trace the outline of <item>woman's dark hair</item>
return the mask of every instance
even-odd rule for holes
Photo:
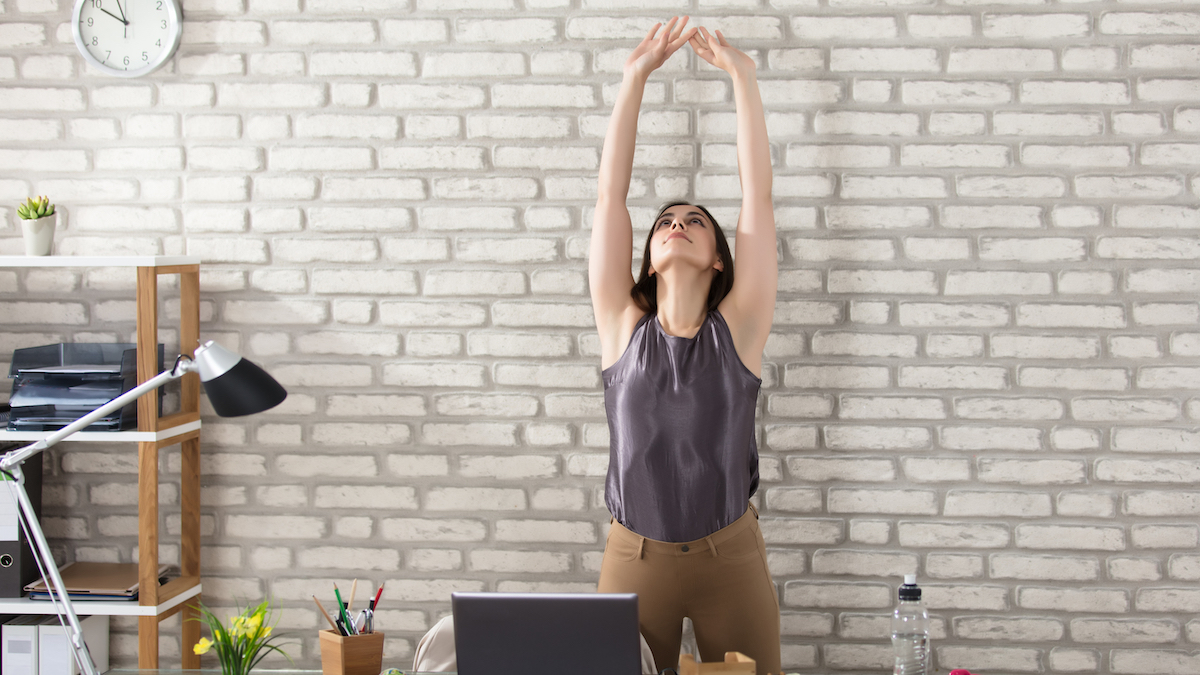
[[[732,255],[725,235],[714,217],[705,207],[686,201],[676,201],[667,204],[661,208],[650,228],[645,244],[641,271],[631,291],[631,296],[636,304],[646,312],[657,313],[657,275],[650,274],[651,258],[650,245],[657,228],[658,221],[667,210],[677,206],[686,205],[694,206],[706,216],[712,225],[718,256],[724,267],[713,276],[707,299],[707,311],[714,311],[732,288],[734,280],[734,269]]]

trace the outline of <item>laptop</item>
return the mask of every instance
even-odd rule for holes
[[[458,675],[640,675],[641,665],[637,594],[491,593],[452,593],[452,604]]]

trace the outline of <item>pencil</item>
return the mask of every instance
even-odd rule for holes
[[[356,594],[357,583],[358,581],[356,577],[352,582],[352,586],[350,592],[349,599],[347,603],[347,613],[349,614],[352,610]]]
[[[313,599],[316,604],[324,617],[329,623],[332,629],[336,632],[340,632],[336,624],[320,602],[314,594]]]

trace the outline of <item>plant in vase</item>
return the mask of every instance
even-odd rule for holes
[[[201,604],[198,608],[201,614],[200,620],[208,626],[212,639],[203,637],[193,648],[194,654],[201,655],[212,651],[216,652],[223,675],[246,675],[272,650],[292,659],[278,646],[271,643],[280,636],[273,634],[275,618],[269,608],[269,601],[265,600],[255,606],[248,606],[237,615],[230,618],[228,627],[209,610]]]
[[[55,207],[45,195],[28,199],[18,206],[17,213],[22,222],[22,228],[26,255],[37,256],[49,255],[52,247],[54,233],[57,217]]]

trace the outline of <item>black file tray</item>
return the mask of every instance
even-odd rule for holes
[[[136,343],[61,343],[51,345],[18,349],[14,351],[9,376],[13,381],[7,427],[11,431],[45,432],[60,429],[137,385]],[[86,431],[120,431],[137,428],[137,405],[132,403],[86,427]],[[164,346],[158,344],[158,370],[163,368]],[[158,394],[161,407],[163,393],[160,387]]]

